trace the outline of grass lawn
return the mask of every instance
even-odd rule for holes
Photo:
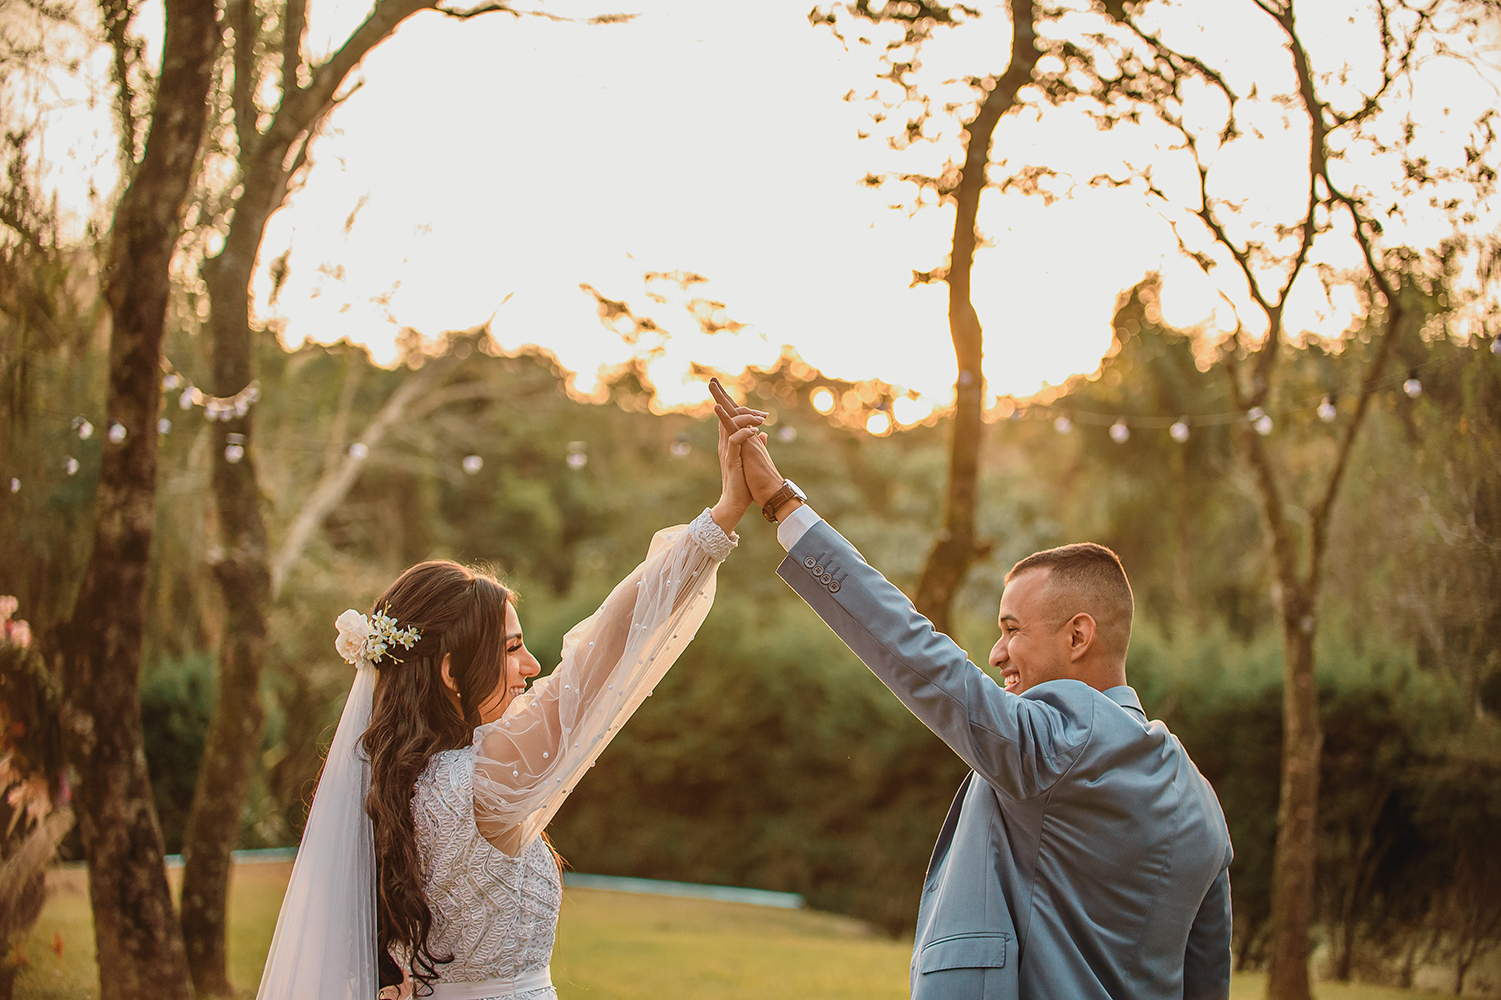
[[[884,1000],[906,997],[910,943],[870,934],[855,920],[819,912],[779,910],[745,905],[570,888],[565,895],[552,971],[561,1000],[767,1000],[869,998]],[[25,951],[30,964],[17,981],[17,1000],[58,1000],[99,996],[84,869],[70,866],[48,875],[52,894]],[[290,868],[290,863],[241,864],[235,869],[230,920],[230,972],[242,995],[253,998]],[[1315,988],[1319,1000],[1411,1000],[1444,995],[1324,983]],[[1263,978],[1237,975],[1232,987],[1232,1000],[1260,1000]],[[181,871],[170,872],[175,890]]]

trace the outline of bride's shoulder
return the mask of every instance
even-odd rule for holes
[[[473,756],[470,746],[436,753],[429,760],[417,783],[416,794],[434,794],[442,798],[457,796],[467,797],[471,794],[473,775]]]

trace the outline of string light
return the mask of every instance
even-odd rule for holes
[[[1267,437],[1274,429],[1273,417],[1259,406],[1242,414],[1226,413],[1173,418],[1133,415],[1129,426],[1124,415],[1070,411],[1056,414],[1051,423],[1058,434],[1070,434],[1078,421],[1108,426],[1109,438],[1122,445],[1131,437],[1132,424],[1138,428],[1166,428],[1171,439],[1181,445],[1190,438],[1193,426],[1212,426],[1248,422],[1257,434]],[[261,396],[259,383],[254,381],[231,397],[213,397],[201,391],[164,359],[167,370],[161,381],[162,392],[179,391],[178,406],[185,412],[201,405],[207,420],[227,420],[245,416]],[[1424,390],[1416,367],[1400,383],[1393,377],[1377,388],[1399,388],[1411,399],[1419,398]],[[809,401],[820,414],[832,413],[838,402],[834,390],[821,385],[810,393]],[[224,458],[232,464],[244,460],[246,448],[243,434],[228,434]],[[1322,422],[1333,423],[1339,415],[1334,394],[1324,394],[1313,411]],[[869,414],[865,430],[874,435],[886,434],[892,427],[891,417],[881,409]],[[584,441],[568,442],[567,465],[576,471],[589,463]],[[96,427],[84,414],[71,418],[70,429],[81,441],[91,440]],[[110,421],[107,440],[118,445],[127,437],[127,429],[120,421]],[[684,457],[691,452],[691,440],[681,434],[668,448],[675,457]],[[483,467],[483,458],[471,454],[460,461],[464,473],[475,476]],[[348,455],[359,462],[369,457],[369,447],[361,441],[349,445]],[[81,462],[72,455],[63,455],[62,468],[68,477],[81,472]],[[795,427],[783,424],[775,434],[781,442],[792,442],[799,435]],[[157,434],[168,435],[174,423],[164,415],[157,420]],[[1501,356],[1501,335],[1490,339],[1490,352]],[[1024,407],[1017,407],[1008,415],[1017,420],[1029,415]],[[18,477],[10,477],[10,493],[19,493],[22,484]],[[1461,360],[1457,357],[1444,362],[1431,362],[1419,367],[1426,368]],[[1297,413],[1301,407],[1291,407],[1282,412]]]

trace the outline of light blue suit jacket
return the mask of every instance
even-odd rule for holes
[[[1228,998],[1231,959],[1230,840],[1218,799],[1164,723],[1147,721],[1134,690],[1124,685],[1101,692],[1073,679],[1040,683],[1019,696],[1005,691],[977,667],[826,522],[817,522],[794,545],[777,571],[896,696],[974,769],[962,783],[935,845],[920,904],[911,974],[913,1000],[1173,999]]]

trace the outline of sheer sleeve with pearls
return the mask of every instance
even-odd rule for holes
[[[514,700],[500,719],[476,730],[473,744],[475,821],[481,835],[510,856],[519,856],[539,835],[576,784],[693,638],[712,605],[717,568],[739,539],[722,531],[706,510],[690,524],[662,530],[654,537],[646,560],[618,584],[596,612],[565,635],[559,666]]]

